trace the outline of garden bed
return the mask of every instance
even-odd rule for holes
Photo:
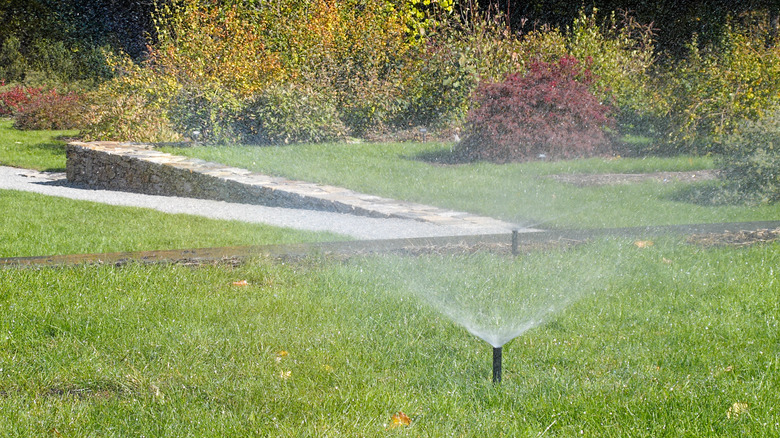
[[[695,171],[667,172],[637,173],[611,173],[589,174],[560,174],[552,175],[549,177],[559,182],[571,184],[579,187],[598,186],[620,184],[635,183],[648,181],[661,182],[699,182],[717,179],[717,171],[713,170],[697,170]]]

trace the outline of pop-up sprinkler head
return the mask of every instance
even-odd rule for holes
[[[497,384],[501,382],[502,374],[502,347],[493,347],[493,383]]]

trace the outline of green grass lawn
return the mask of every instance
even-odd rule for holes
[[[728,205],[719,206],[695,204],[684,200],[689,184],[670,182],[649,182],[582,188],[549,179],[549,175],[564,173],[638,173],[711,169],[714,165],[712,158],[700,157],[589,159],[572,161],[520,163],[496,165],[484,162],[458,165],[439,165],[421,160],[420,156],[440,154],[449,150],[450,145],[434,143],[340,144],[300,145],[281,147],[254,147],[250,146],[167,148],[168,152],[224,163],[274,175],[343,186],[362,192],[486,215],[518,223],[551,227],[613,227],[764,220],[780,218],[780,205],[752,207]]]
[[[33,169],[44,171],[64,171],[66,163],[65,154],[65,142],[60,138],[78,135],[78,130],[56,131],[21,131],[13,128],[13,119],[0,118],[0,165]]]
[[[6,436],[517,436],[538,437],[777,436],[780,432],[780,328],[779,243],[743,248],[704,249],[668,236],[643,249],[624,239],[604,240],[565,251],[508,259],[483,256],[479,262],[523,266],[528,257],[545,258],[562,266],[589,258],[589,266],[601,275],[597,284],[545,322],[505,345],[503,384],[490,384],[491,347],[420,300],[410,288],[410,276],[420,285],[431,280],[397,256],[357,258],[337,263],[318,258],[280,265],[259,259],[238,267],[141,266],[38,269],[5,269],[0,272],[0,428]],[[509,291],[544,294],[550,284],[543,276]],[[391,429],[392,416],[402,410],[412,424]],[[453,297],[473,292],[452,287]],[[247,287],[231,284],[246,279]]]
[[[307,232],[257,224],[249,224],[236,221],[223,221],[182,214],[168,214],[149,209],[114,206],[16,191],[0,190],[0,250],[0,257],[11,257],[149,250],[268,244],[340,240],[349,238],[329,233]]]

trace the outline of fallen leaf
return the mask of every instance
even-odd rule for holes
[[[636,246],[639,248],[644,248],[648,247],[653,246],[654,242],[652,241],[635,241],[634,244]]]
[[[672,262],[673,261],[664,257],[662,257],[662,259],[663,263],[667,264],[671,264]]]
[[[392,429],[397,427],[408,426],[411,424],[411,419],[407,415],[400,411],[391,417],[391,422],[387,429]]]
[[[245,280],[239,280],[241,281],[236,281],[232,282],[232,285],[235,286],[247,286],[248,284],[249,283]]]
[[[290,378],[292,372],[290,371],[281,371],[280,376],[280,377],[282,380],[286,380]]]
[[[282,359],[288,356],[288,352],[284,350],[282,350],[278,352],[277,351],[275,361],[278,363],[282,361]]]
[[[736,402],[727,410],[727,418],[732,419],[737,419],[742,414],[748,412],[748,407],[747,403]]]

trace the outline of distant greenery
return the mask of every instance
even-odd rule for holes
[[[550,227],[608,227],[759,220],[774,220],[780,216],[780,205],[753,206],[705,204],[683,200],[690,187],[710,188],[718,186],[719,181],[698,183],[648,182],[588,187],[579,187],[550,179],[553,174],[592,173],[644,173],[662,171],[693,171],[714,168],[713,158],[688,156],[573,160],[569,161],[517,163],[500,165],[481,162],[458,165],[446,165],[423,161],[427,159],[446,158],[452,144],[432,143],[371,143],[355,144],[339,143],[317,145],[311,144],[286,147],[255,147],[251,146],[162,148],[168,152],[214,161],[290,178],[348,187],[356,191],[485,215],[523,224]]]
[[[51,255],[216,247],[340,240],[349,238],[331,233],[319,233],[293,230],[258,224],[251,224],[235,221],[223,221],[182,214],[168,214],[149,209],[113,206],[17,191],[0,190],[0,210],[4,212],[0,217],[0,257],[44,256]]]
[[[602,287],[506,345],[503,351],[503,383],[491,384],[491,347],[413,297],[405,287],[405,270],[377,279],[397,257],[375,257],[335,263],[319,259],[277,265],[260,259],[235,268],[170,266],[82,267],[51,269],[3,269],[0,284],[0,428],[10,436],[221,436],[457,436],[640,437],[702,435],[719,437],[780,435],[780,364],[777,273],[780,251],[777,243],[746,248],[705,249],[666,237],[642,249],[622,239],[592,244],[577,251],[591,253],[593,268],[620,266],[620,272],[603,279]],[[409,426],[394,425],[393,418],[399,411],[409,416]],[[542,278],[533,285],[543,291],[546,282]],[[232,285],[246,279],[247,286]]]

